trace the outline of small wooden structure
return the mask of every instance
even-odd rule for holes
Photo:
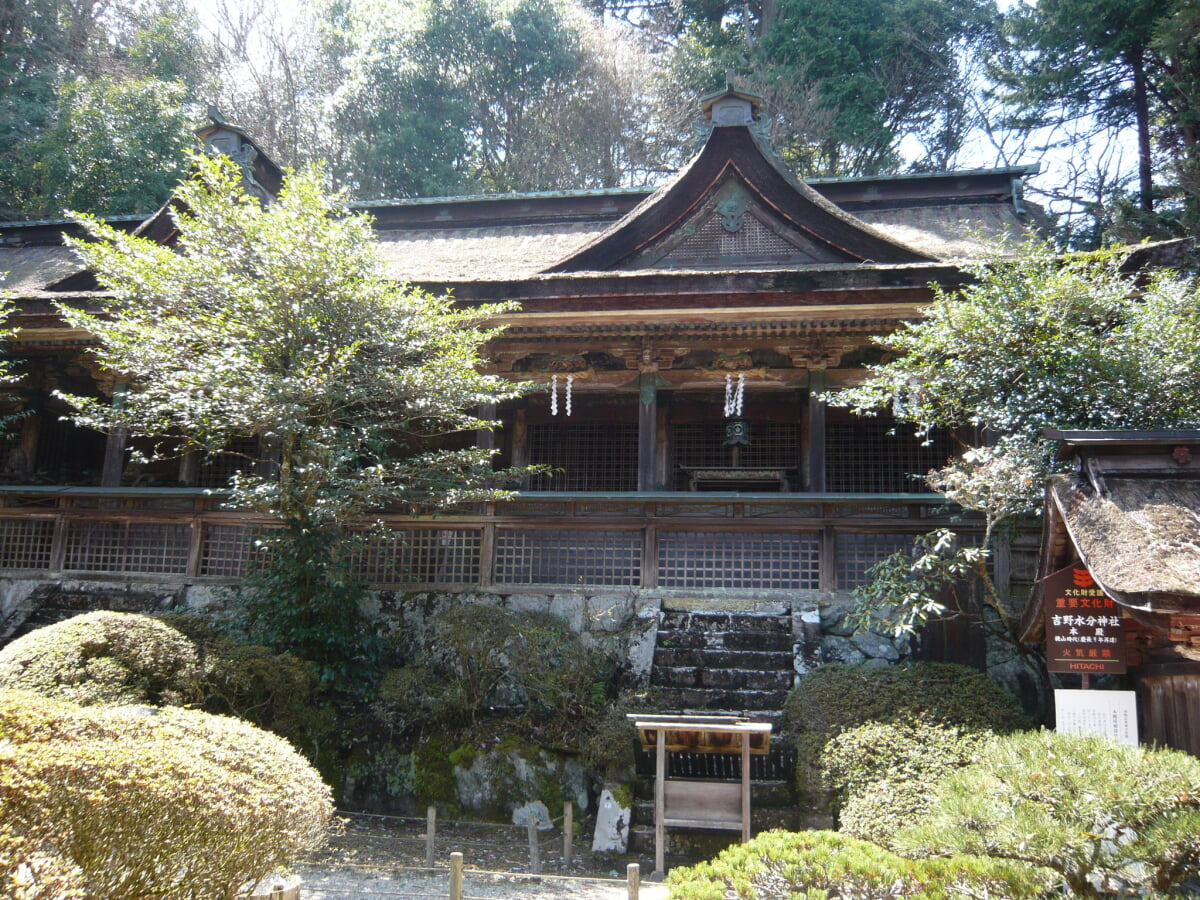
[[[655,873],[665,873],[665,839],[667,826],[674,827],[741,831],[743,841],[749,840],[751,816],[750,756],[767,754],[772,724],[734,716],[639,715],[633,713],[627,717],[634,723],[644,750],[655,752]],[[668,778],[668,755],[672,752],[738,754],[741,758],[741,782]]]

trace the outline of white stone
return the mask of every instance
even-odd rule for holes
[[[513,809],[512,820],[514,825],[527,827],[531,819],[535,824],[537,829],[541,831],[549,830],[553,828],[548,809],[541,800],[527,802]]]
[[[635,629],[630,637],[627,659],[630,675],[637,683],[648,685],[653,662],[658,626],[658,617],[656,616],[644,618],[639,617],[635,625]]]
[[[593,852],[624,854],[627,850],[631,812],[629,808],[623,807],[616,801],[610,790],[604,789],[601,794],[598,805],[595,830],[592,847]]]
[[[508,597],[506,603],[507,608],[515,612],[531,612],[546,613],[550,611],[550,597],[543,595],[524,595],[516,594]]]
[[[576,594],[562,594],[551,597],[549,609],[550,613],[564,620],[570,629],[578,634],[584,630],[584,615],[585,601],[582,595]]]

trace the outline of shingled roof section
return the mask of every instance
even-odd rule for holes
[[[931,262],[937,259],[891,239],[842,209],[793,176],[756,134],[751,104],[732,90],[727,96],[733,105],[743,103],[744,118],[726,124],[716,119],[702,150],[678,175],[590,243],[545,271],[552,273],[610,270],[631,267],[654,267],[672,246],[672,236],[689,237],[720,209],[718,202],[732,202],[738,209],[736,220],[727,226],[731,234],[751,220],[744,214],[747,208],[757,208],[764,231],[793,244],[816,263],[845,262],[898,263]],[[721,199],[721,194],[736,191],[738,196]]]
[[[1109,596],[1146,621],[1181,614],[1200,614],[1200,431],[1047,431],[1046,436],[1064,443],[1065,451],[1077,459],[1077,472],[1052,476],[1048,482],[1040,571],[1042,578],[1079,559]],[[1022,621],[1022,640],[1039,640],[1042,632],[1041,591],[1036,589]]]

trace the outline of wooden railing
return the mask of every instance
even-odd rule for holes
[[[913,537],[948,521],[951,513],[940,496],[928,494],[788,494],[654,493],[563,494],[540,492],[433,516],[379,515],[386,528],[366,532],[352,551],[352,567],[361,579],[377,588],[460,590],[486,588],[527,592],[567,587],[621,588],[786,590],[851,588],[862,582],[865,569],[898,549],[910,546]],[[158,583],[225,582],[237,580],[257,558],[255,540],[272,522],[246,513],[222,509],[221,493],[194,489],[0,487],[0,571],[9,576],[110,577]]]

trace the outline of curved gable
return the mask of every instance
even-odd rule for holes
[[[931,257],[889,238],[827,200],[788,173],[760,142],[749,125],[715,125],[702,150],[684,170],[590,243],[548,269],[546,273],[663,268],[744,268],[842,263],[872,263],[893,264],[936,261]]]

